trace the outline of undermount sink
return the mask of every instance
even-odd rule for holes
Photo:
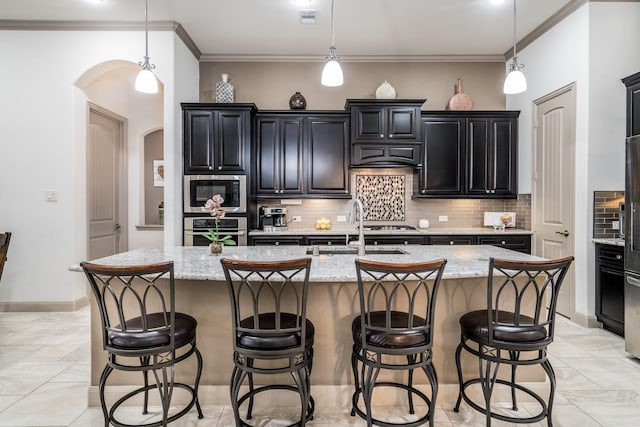
[[[320,248],[316,254],[321,255],[358,255],[358,248],[352,248],[340,247],[336,248],[330,247]],[[365,251],[365,255],[396,255],[407,254],[407,252],[401,249],[395,248],[366,248]],[[309,248],[305,251],[307,255],[313,255],[313,248]]]

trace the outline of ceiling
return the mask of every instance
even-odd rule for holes
[[[502,60],[512,44],[513,18],[513,2],[509,0],[494,6],[487,0],[335,0],[335,38],[336,54],[346,60],[367,60],[436,59],[444,57],[450,60]],[[331,40],[331,0],[310,0],[307,6],[299,6],[292,0],[149,0],[150,28],[156,21],[174,21],[181,24],[202,54],[201,60],[317,60],[327,55]],[[144,0],[0,0],[0,20],[85,21],[105,21],[138,24],[144,20]],[[524,37],[573,0],[517,0],[517,39]],[[316,24],[300,24],[299,9],[316,9]]]

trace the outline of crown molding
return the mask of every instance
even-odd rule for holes
[[[572,0],[554,14],[525,36],[516,43],[516,47],[517,53],[528,46],[552,28],[574,12],[579,8],[588,3],[595,3],[599,2],[604,3],[619,3],[626,2],[633,3],[640,2],[640,0]],[[513,48],[509,48],[504,54],[503,60],[506,62],[510,60],[513,55]]]
[[[145,22],[125,21],[74,20],[0,20],[0,30],[29,31],[145,31]],[[174,32],[190,51],[198,61],[202,54],[183,26],[179,23],[174,21],[150,21],[148,25],[149,30],[154,31],[170,31]]]
[[[406,63],[433,62],[504,62],[504,57],[501,55],[342,55],[338,58],[341,63],[346,62],[362,63],[375,62],[391,62],[395,63],[402,62]],[[203,54],[200,58],[200,62],[316,62],[326,62],[326,55],[271,55],[249,54]]]

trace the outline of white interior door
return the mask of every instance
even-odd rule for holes
[[[124,149],[124,122],[99,109],[90,107],[87,144],[87,205],[88,227],[88,259],[92,260],[98,258],[114,254],[126,250],[126,240],[123,211],[125,198]]]
[[[575,115],[575,86],[572,84],[535,101],[534,191],[533,202],[534,207],[533,230],[535,234],[535,255],[550,259],[574,255],[574,215]],[[573,267],[571,267],[560,290],[557,312],[571,318],[575,310],[575,288]]]

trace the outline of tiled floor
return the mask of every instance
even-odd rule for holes
[[[74,313],[0,313],[0,426],[101,426],[102,416],[99,408],[87,408],[87,388],[89,377],[89,310],[85,308]],[[582,328],[561,317],[557,331],[556,340],[552,345],[550,351],[558,382],[553,419],[555,426],[640,426],[640,362],[624,353],[624,340],[606,331]],[[233,422],[229,406],[204,406],[204,420],[198,420],[194,410],[173,426],[232,426]],[[463,404],[460,413],[454,413],[450,408],[439,404],[436,414],[436,426],[484,426],[484,418]],[[345,407],[317,408],[315,419],[309,424],[315,426],[366,426],[362,419],[349,417],[349,409]],[[280,419],[283,413],[291,413],[293,408],[272,408],[259,425],[283,425],[270,420]],[[390,415],[398,408],[377,408]],[[526,411],[530,405],[522,404],[521,411]],[[495,426],[504,426],[508,424],[495,421]],[[139,411],[134,408],[125,408],[132,411],[137,415]]]

